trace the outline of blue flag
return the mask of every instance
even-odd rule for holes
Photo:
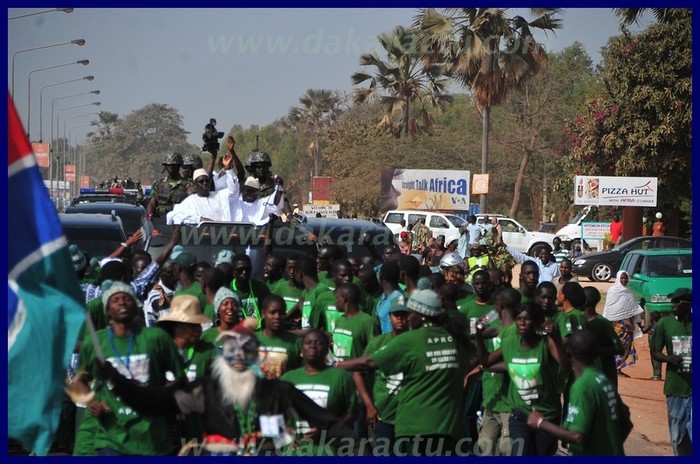
[[[48,195],[30,145],[11,98],[8,93],[8,191],[12,199],[8,203],[8,264],[8,437],[19,440],[23,447],[43,456],[49,451],[59,421],[66,370],[80,328],[86,317],[78,281],[57,214]]]

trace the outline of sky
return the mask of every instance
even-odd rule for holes
[[[52,12],[8,21],[8,89],[14,73],[14,100],[25,127],[29,117],[31,141],[51,139],[52,105],[55,111],[53,122],[62,137],[64,126],[73,143],[81,141],[97,111],[108,111],[124,116],[151,103],[167,104],[182,116],[189,143],[200,145],[203,127],[212,117],[218,120],[217,129],[227,133],[235,123],[245,127],[268,124],[286,115],[308,88],[352,91],[351,74],[361,69],[359,55],[380,48],[375,36],[399,25],[409,26],[419,10],[414,8],[346,9],[252,9],[208,8],[204,9],[76,8],[72,13]],[[563,28],[553,33],[537,35],[548,51],[558,52],[578,40],[596,63],[600,61],[600,49],[612,35],[619,35],[619,22],[610,8],[584,9],[568,8],[562,12]],[[8,18],[47,9],[8,8]],[[61,45],[30,51],[16,52],[32,48],[69,42],[76,39],[85,39],[85,45]],[[452,92],[464,92],[463,88],[453,84]],[[100,94],[76,95],[99,89]],[[90,60],[88,65],[76,64],[80,60]],[[523,8],[518,14],[531,18]],[[92,75],[92,82],[81,78]]]

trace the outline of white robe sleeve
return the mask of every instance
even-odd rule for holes
[[[195,209],[191,204],[193,202],[188,200],[193,197],[188,197],[180,203],[174,205],[173,210],[166,214],[166,224],[176,224],[191,223],[196,224],[199,222],[200,218]]]

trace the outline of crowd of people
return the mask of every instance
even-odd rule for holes
[[[180,247],[177,227],[161,255],[154,262],[146,252],[128,254],[128,242],[100,264],[99,272],[82,286],[94,332],[86,325],[76,345],[68,394],[77,407],[65,407],[59,438],[74,455],[369,455],[382,456],[479,455],[548,456],[566,449],[570,455],[622,455],[624,442],[632,427],[629,411],[617,392],[618,377],[635,358],[633,343],[640,307],[629,295],[626,274],[621,273],[603,302],[595,287],[582,287],[571,274],[571,262],[557,249],[530,260],[503,244],[495,226],[473,237],[468,256],[461,256],[459,242],[446,247],[416,223],[412,232],[420,237],[418,256],[392,244],[359,260],[332,243],[320,246],[317,256],[295,255],[286,258],[269,251],[260,274],[247,255],[223,250],[214,262],[202,262]],[[675,454],[686,455],[692,447],[691,291],[681,288],[670,296],[674,313],[657,321],[650,344],[654,360],[667,364],[664,392],[667,397],[670,436]],[[520,263],[519,282],[512,282],[487,252],[494,245]],[[84,261],[74,249],[76,272],[84,279]]]
[[[177,226],[158,258],[128,249],[141,238],[138,231],[87,275],[86,256],[76,247],[70,248],[89,314],[70,364],[68,393],[56,444],[76,455],[192,455],[395,456],[468,455],[548,456],[565,449],[569,455],[624,455],[623,444],[632,427],[630,413],[617,391],[618,378],[636,359],[633,341],[642,331],[650,334],[653,360],[667,364],[664,389],[674,454],[687,455],[692,449],[691,290],[682,288],[670,295],[674,315],[657,319],[653,328],[641,326],[641,309],[627,287],[628,275],[620,273],[601,306],[601,294],[593,287],[583,287],[571,273],[571,259],[559,240],[532,259],[504,244],[497,219],[481,224],[472,216],[459,239],[447,244],[420,220],[399,232],[398,246],[388,245],[363,257],[347,256],[344,247],[320,243],[317,255],[282,256],[267,248],[263,270],[254,268],[249,256],[223,249],[213,262],[201,261],[180,246],[181,235]],[[256,150],[243,166],[234,151],[235,140],[227,138],[228,151],[217,165],[216,155],[205,168],[200,158],[169,153],[163,163],[167,176],[154,183],[146,213],[171,225],[204,221],[248,221],[260,225],[292,211],[284,200],[283,180],[270,174],[270,156]],[[511,268],[520,263],[519,282],[513,282]]]

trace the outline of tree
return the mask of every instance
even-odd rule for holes
[[[319,163],[321,151],[321,137],[325,129],[335,120],[340,109],[341,100],[338,95],[328,90],[312,89],[308,89],[306,92],[299,100],[302,106],[290,108],[286,121],[293,130],[298,130],[306,136],[313,138],[309,147],[314,166],[313,176],[319,176]]]
[[[190,152],[200,152],[198,148],[187,143],[188,132],[184,130],[182,119],[177,110],[167,105],[153,103],[135,111],[115,122],[113,128],[109,128],[110,138],[103,135],[91,139],[92,144],[88,167],[91,177],[102,180],[116,176],[120,178],[131,177],[146,185],[162,176],[162,159],[167,152],[176,151],[184,154]],[[100,120],[100,133],[108,128],[104,126],[105,121]],[[109,115],[108,121],[112,121],[113,117]]]
[[[494,125],[494,142],[507,147],[510,151],[521,155],[519,169],[515,181],[509,215],[517,219],[521,206],[521,202],[525,192],[525,184],[531,161],[539,159],[529,195],[533,201],[532,208],[536,218],[544,218],[543,204],[546,200],[544,192],[553,185],[550,173],[558,172],[555,168],[556,160],[556,150],[561,144],[566,120],[576,115],[584,101],[596,87],[592,61],[580,43],[575,43],[558,54],[550,54],[547,68],[511,92],[510,98],[504,105],[498,123]]]
[[[691,10],[675,9],[667,21],[654,24],[640,34],[632,35],[626,32],[621,36],[611,38],[603,54],[605,94],[587,102],[585,112],[569,124],[568,152],[565,161],[570,172],[580,175],[637,176],[659,176],[659,207],[673,212],[686,199],[690,198],[692,95],[692,58]],[[572,192],[571,183],[563,187]]]
[[[551,31],[560,27],[560,20],[555,18],[558,9],[530,9],[536,19],[528,23],[522,16],[505,17],[507,9],[491,8],[447,9],[443,15],[432,9],[425,9],[416,17],[414,23],[425,58],[432,61],[449,63],[449,73],[464,85],[470,88],[473,96],[483,116],[482,135],[482,173],[488,173],[489,136],[491,108],[502,103],[510,90],[519,86],[544,68],[547,60],[547,55],[542,45],[537,43],[531,32],[532,28]],[[486,212],[486,195],[481,195],[480,210]]]
[[[426,128],[432,127],[433,121],[431,111],[435,109],[442,110],[452,101],[452,97],[444,93],[451,81],[444,76],[446,71],[445,65],[437,62],[425,63],[416,45],[416,38],[413,31],[398,25],[391,33],[382,33],[377,37],[382,47],[386,52],[387,61],[383,61],[376,53],[363,53],[360,58],[360,65],[376,67],[374,74],[363,72],[356,72],[350,77],[354,86],[368,82],[369,86],[356,90],[354,102],[359,103],[367,102],[370,98],[378,97],[384,112],[384,116],[380,123],[380,127],[385,127],[394,132],[393,118],[399,116],[400,137],[407,137],[409,133],[415,133],[418,128],[418,120],[422,120]],[[418,118],[411,118],[411,109],[414,102],[420,103]]]

